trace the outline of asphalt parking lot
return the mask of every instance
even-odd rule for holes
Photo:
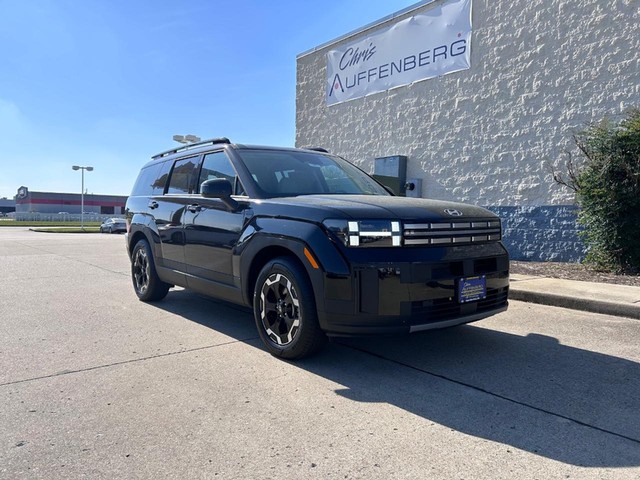
[[[341,340],[311,359],[290,363],[273,358],[262,349],[250,311],[180,290],[171,291],[164,302],[149,305],[138,301],[132,289],[123,235],[40,234],[22,229],[0,227],[0,478],[359,478],[394,478],[511,479],[516,478],[639,479],[640,467],[640,321],[512,301],[509,311],[472,325],[405,337]]]

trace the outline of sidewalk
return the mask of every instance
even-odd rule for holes
[[[640,287],[588,282],[513,274],[511,276],[509,299],[517,300],[610,315],[640,319]]]

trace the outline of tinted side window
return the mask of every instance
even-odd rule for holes
[[[177,160],[174,165],[170,176],[169,185],[167,189],[167,194],[186,194],[190,193],[194,178],[195,168],[199,157],[191,157],[186,159]]]
[[[158,177],[158,173],[160,169],[160,164],[153,164],[141,170],[132,190],[131,196],[143,196],[152,195],[154,187],[154,184]]]
[[[199,190],[199,186],[205,181],[213,179],[224,179],[229,180],[234,188],[234,193],[243,193],[241,188],[238,188],[237,183],[237,175],[229,159],[224,152],[216,152],[205,155],[197,185]]]
[[[153,195],[163,195],[164,191],[169,175],[172,164],[171,160],[166,162],[162,163],[156,180],[153,184]]]

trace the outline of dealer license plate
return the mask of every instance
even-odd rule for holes
[[[468,277],[459,279],[458,286],[458,301],[461,303],[466,303],[481,300],[486,298],[486,276],[482,275],[483,276]]]

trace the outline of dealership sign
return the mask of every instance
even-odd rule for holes
[[[28,197],[29,193],[28,188],[25,186],[20,186],[17,192],[16,199],[24,199]]]
[[[382,29],[356,42],[338,47],[327,52],[327,104],[332,105],[419,81],[470,68],[471,11],[471,0],[452,0],[435,7],[426,12],[418,14]]]

